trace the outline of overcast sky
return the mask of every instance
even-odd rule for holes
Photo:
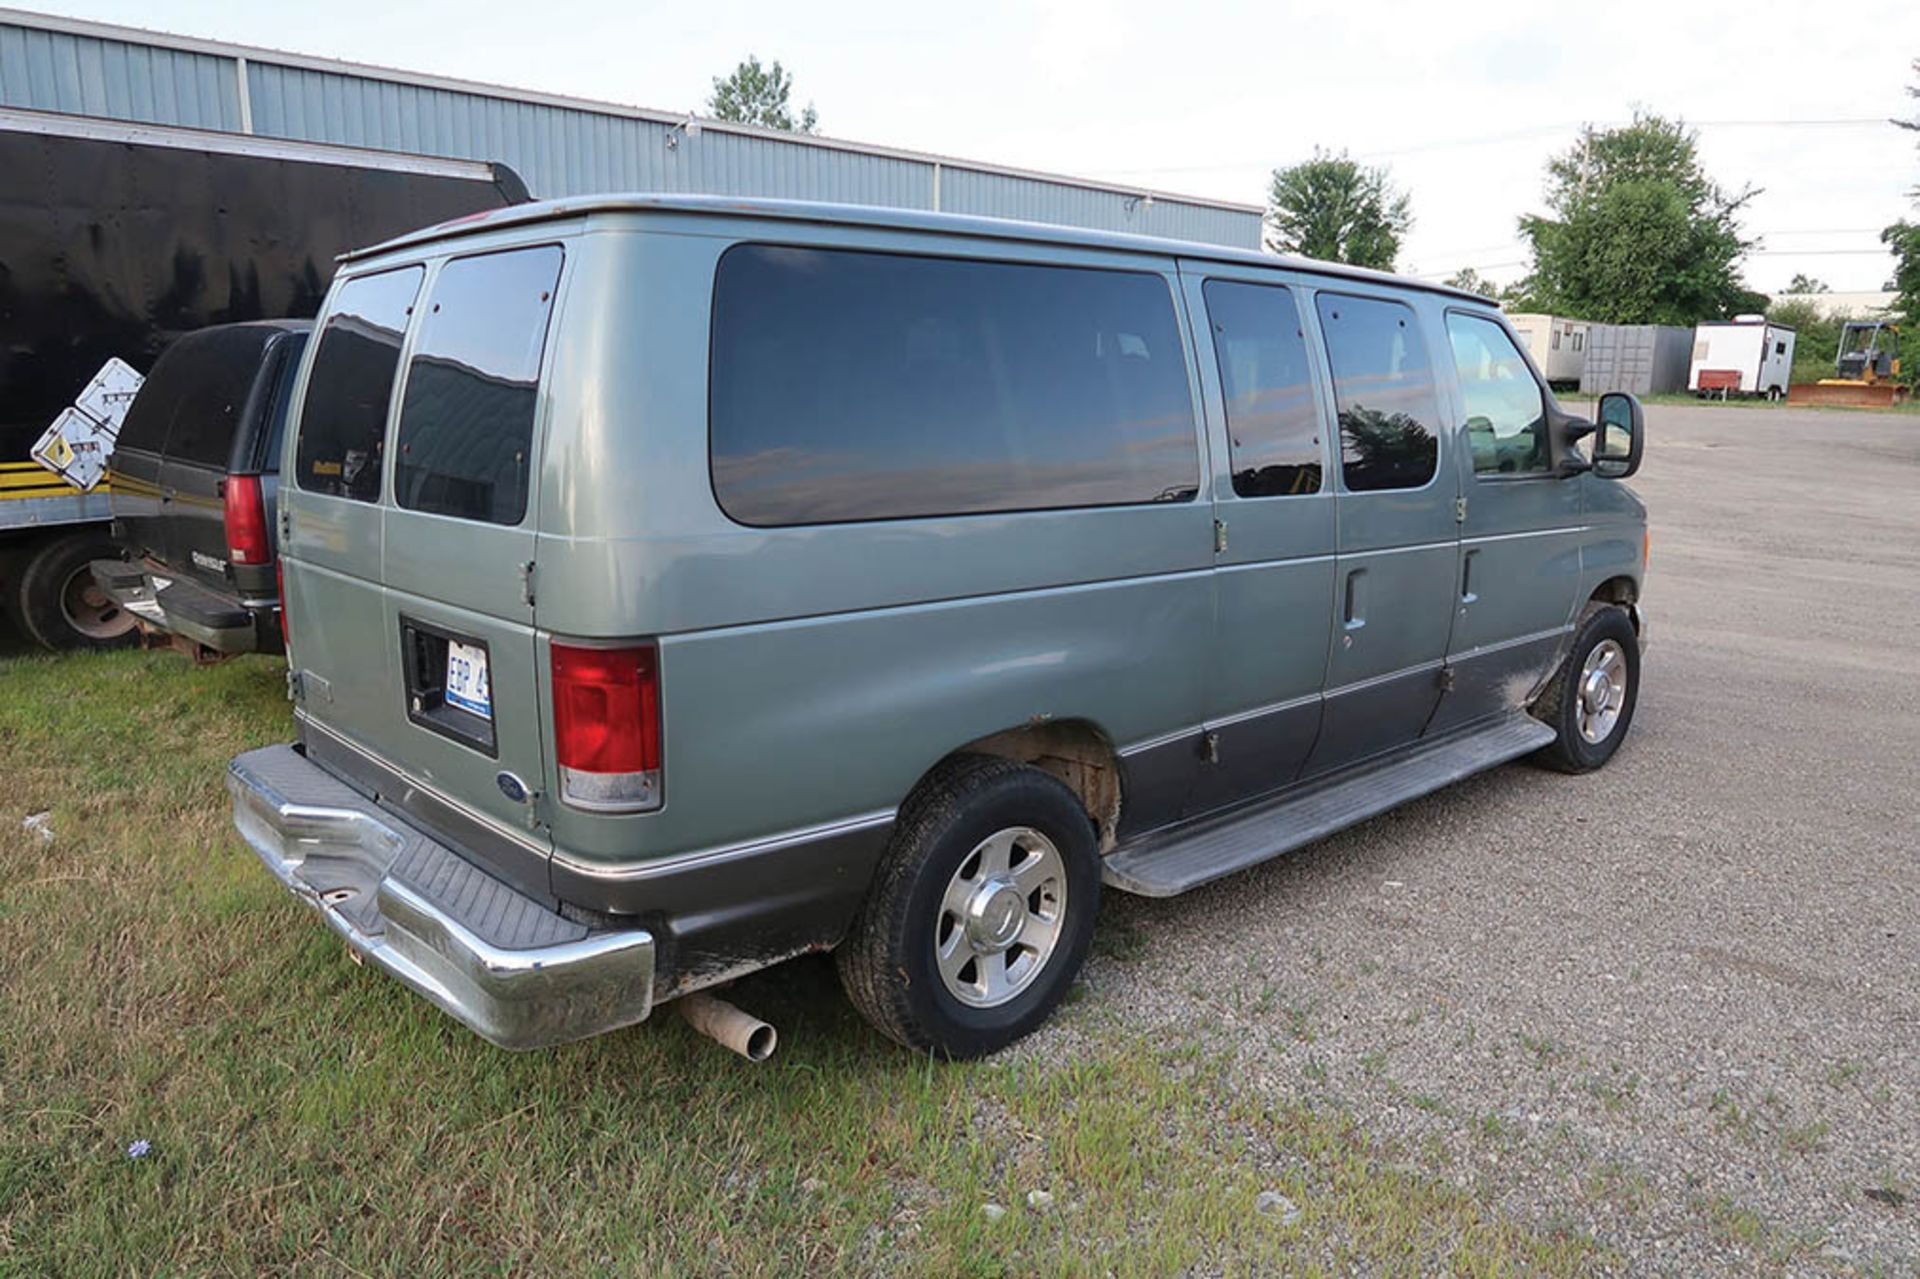
[[[784,61],[829,135],[1255,203],[1263,202],[1267,173],[1321,145],[1386,165],[1411,194],[1415,223],[1400,269],[1441,276],[1468,265],[1501,282],[1525,270],[1514,219],[1540,206],[1544,162],[1586,122],[1624,122],[1640,106],[1694,122],[1708,171],[1726,187],[1760,186],[1746,213],[1746,230],[1764,241],[1744,267],[1750,285],[1775,292],[1801,270],[1841,290],[1879,289],[1891,272],[1877,230],[1915,210],[1920,138],[1883,122],[1920,109],[1906,94],[1920,50],[1920,1],[1838,6],[1803,0],[1597,0],[1506,5],[1375,0],[1251,4],[1077,0],[1049,5],[984,0],[934,7],[844,3],[649,4],[626,0],[338,0],[302,5],[183,0],[42,0],[35,8],[132,25],[670,110],[700,109],[715,77],[750,52]]]

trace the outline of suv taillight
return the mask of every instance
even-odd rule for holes
[[[638,812],[660,806],[662,745],[658,653],[653,644],[611,648],[593,648],[554,642],[551,647],[552,684],[559,787],[562,800],[572,806],[599,812]]]
[[[257,475],[228,476],[224,483],[224,517],[230,564],[237,566],[264,565],[270,560],[267,523],[260,480]]]

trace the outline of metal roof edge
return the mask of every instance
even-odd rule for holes
[[[695,121],[704,130],[928,164],[971,172],[1011,177],[1219,211],[1265,216],[1264,206],[1055,173],[819,135],[785,131],[695,115],[463,79],[136,27],[0,6],[2,24],[248,61],[639,120],[669,126]]]
[[[513,227],[606,213],[680,213],[869,227],[1133,252],[1161,257],[1248,264],[1418,290],[1483,305],[1498,305],[1488,298],[1440,283],[1357,266],[1135,233],[1104,231],[1008,219],[917,210],[779,199],[700,195],[625,193],[560,198],[487,211],[412,232],[340,256],[343,263],[367,259],[421,244]]]

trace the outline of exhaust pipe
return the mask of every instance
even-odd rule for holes
[[[774,1027],[725,1001],[704,993],[695,993],[679,997],[675,1003],[685,1021],[693,1028],[750,1061],[762,1063],[772,1055],[777,1045],[777,1032]]]

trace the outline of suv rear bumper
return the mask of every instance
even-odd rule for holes
[[[639,927],[596,932],[525,896],[362,796],[288,745],[250,751],[231,761],[228,778],[238,830],[284,886],[320,914],[357,954],[372,961],[488,1040],[508,1049],[530,1049],[602,1033],[642,1021],[652,1010],[656,955],[653,934]]]
[[[171,572],[159,565],[100,559],[90,566],[97,584],[113,600],[147,626],[161,628],[224,654],[278,650],[278,601],[246,601]]]

